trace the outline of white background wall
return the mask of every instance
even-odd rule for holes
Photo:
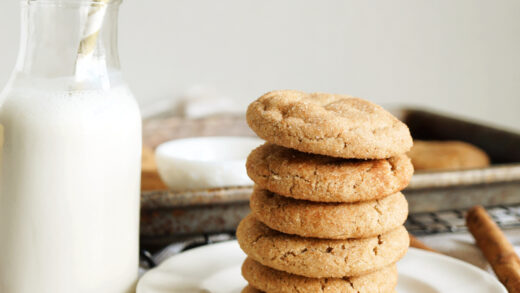
[[[121,8],[120,49],[125,74],[142,105],[167,97],[175,98],[195,84],[217,88],[220,93],[236,98],[238,103],[245,104],[270,89],[285,88],[346,93],[374,100],[379,103],[419,104],[520,129],[520,1],[514,0],[407,0],[381,1],[328,0],[324,1],[296,0],[125,0]],[[4,84],[14,63],[18,45],[18,0],[0,0],[0,86]]]

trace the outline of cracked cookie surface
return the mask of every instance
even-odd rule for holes
[[[292,90],[280,90],[267,93],[249,105],[246,115],[247,121],[252,130],[260,137],[272,143],[305,152],[336,157],[366,159],[375,159],[388,158],[409,151],[412,145],[412,139],[407,126],[381,107],[365,100],[345,95],[318,93],[308,93]]]
[[[242,265],[242,274],[251,286],[267,293],[362,293],[393,292],[397,282],[397,270],[395,265],[391,265],[380,270],[372,273],[356,277],[346,278],[309,278],[276,270],[262,265],[248,257]]]
[[[259,186],[281,195],[294,198],[322,202],[353,202],[377,199],[399,191],[407,186],[413,174],[413,167],[409,158],[403,154],[388,159],[368,160],[352,160],[309,154],[268,143],[266,143],[252,151],[247,160],[246,166],[249,177]]]
[[[408,204],[403,194],[399,192],[377,200],[354,203],[323,203],[292,199],[275,194],[267,190],[255,187],[250,200],[251,211],[257,219],[272,229],[288,234],[292,234],[307,237],[335,239],[362,238],[376,236],[399,227],[405,222],[408,212]]]
[[[259,221],[254,216],[249,215],[240,222],[237,231],[237,238],[241,248],[248,256],[263,265],[282,271],[307,277],[316,278],[331,277],[338,278],[361,275],[376,271],[396,262],[405,255],[409,244],[409,237],[405,228],[401,226],[389,232],[373,237],[358,239],[335,240],[311,238],[305,238],[298,236],[284,234],[271,229]]]

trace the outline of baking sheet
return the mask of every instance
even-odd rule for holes
[[[415,172],[410,184],[403,192],[408,200],[411,214],[446,210],[463,209],[479,204],[486,206],[506,205],[520,203],[520,135],[510,131],[472,122],[427,110],[410,108],[399,108],[391,111],[408,125],[414,138],[426,140],[462,140],[473,144],[483,149],[491,157],[492,165],[488,168],[465,170],[426,172]],[[158,191],[142,192],[142,213],[141,234],[144,241],[151,240],[155,237],[165,237],[169,235],[183,235],[193,233],[210,233],[234,230],[240,219],[249,213],[248,201],[252,186],[182,192]],[[247,126],[243,116],[223,116],[192,120],[185,120],[181,118],[171,118],[146,121],[144,127],[146,144],[152,147],[170,139],[193,136],[228,135],[239,135],[250,136],[254,135]]]

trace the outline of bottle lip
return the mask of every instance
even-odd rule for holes
[[[62,7],[61,6],[73,7],[77,7],[94,6],[101,5],[116,6],[120,5],[123,0],[109,0],[105,1],[101,0],[19,0],[22,5],[46,5]]]

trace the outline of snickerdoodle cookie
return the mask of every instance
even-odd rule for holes
[[[237,231],[237,239],[242,249],[248,256],[266,266],[290,273],[313,278],[321,278],[325,277],[340,278],[347,276],[357,276],[376,271],[398,261],[406,252],[409,245],[409,237],[405,228],[401,226],[389,232],[373,237],[358,239],[335,240],[308,238],[280,233],[267,227],[250,214],[239,225]]]
[[[378,235],[396,228],[405,222],[408,212],[408,205],[404,196],[399,192],[381,199],[354,203],[323,203],[298,200],[281,196],[257,187],[254,190],[250,200],[250,205],[252,212],[257,219],[272,229],[288,234],[298,235],[304,237],[326,238],[331,239],[364,238]]]
[[[466,169],[471,168],[481,168],[489,166],[490,162],[489,158],[485,152],[479,148],[471,144],[460,141],[425,141],[415,140],[414,145],[408,155],[409,155],[416,170]]]
[[[240,292],[243,293],[266,293],[264,292],[259,290],[249,285],[248,285]],[[381,291],[377,291],[374,293],[386,293],[388,292]],[[396,291],[394,289],[393,291],[389,291],[392,293],[396,293]],[[272,292],[267,292],[270,293],[274,293],[278,291],[274,291]]]
[[[318,292],[327,293],[364,293],[393,292],[397,282],[397,270],[395,264],[381,270],[368,274],[356,277],[334,278],[309,278],[280,271],[264,266],[248,257],[243,264],[242,269],[242,274],[251,286],[268,293],[314,293]]]
[[[249,126],[260,137],[272,143],[305,152],[345,158],[374,159],[388,158],[409,151],[412,145],[412,139],[407,126],[381,107],[365,100],[345,95],[320,93],[308,93],[292,90],[280,90],[267,93],[249,105],[246,116]]]
[[[263,292],[255,288],[250,285],[246,286],[241,292],[242,293],[263,293]]]
[[[260,186],[281,195],[299,199],[323,202],[353,202],[377,199],[399,191],[407,186],[413,174],[413,168],[409,158],[404,153],[388,159],[368,160],[352,160],[305,153],[272,144],[267,143],[254,150],[248,157],[246,166],[249,177]]]

